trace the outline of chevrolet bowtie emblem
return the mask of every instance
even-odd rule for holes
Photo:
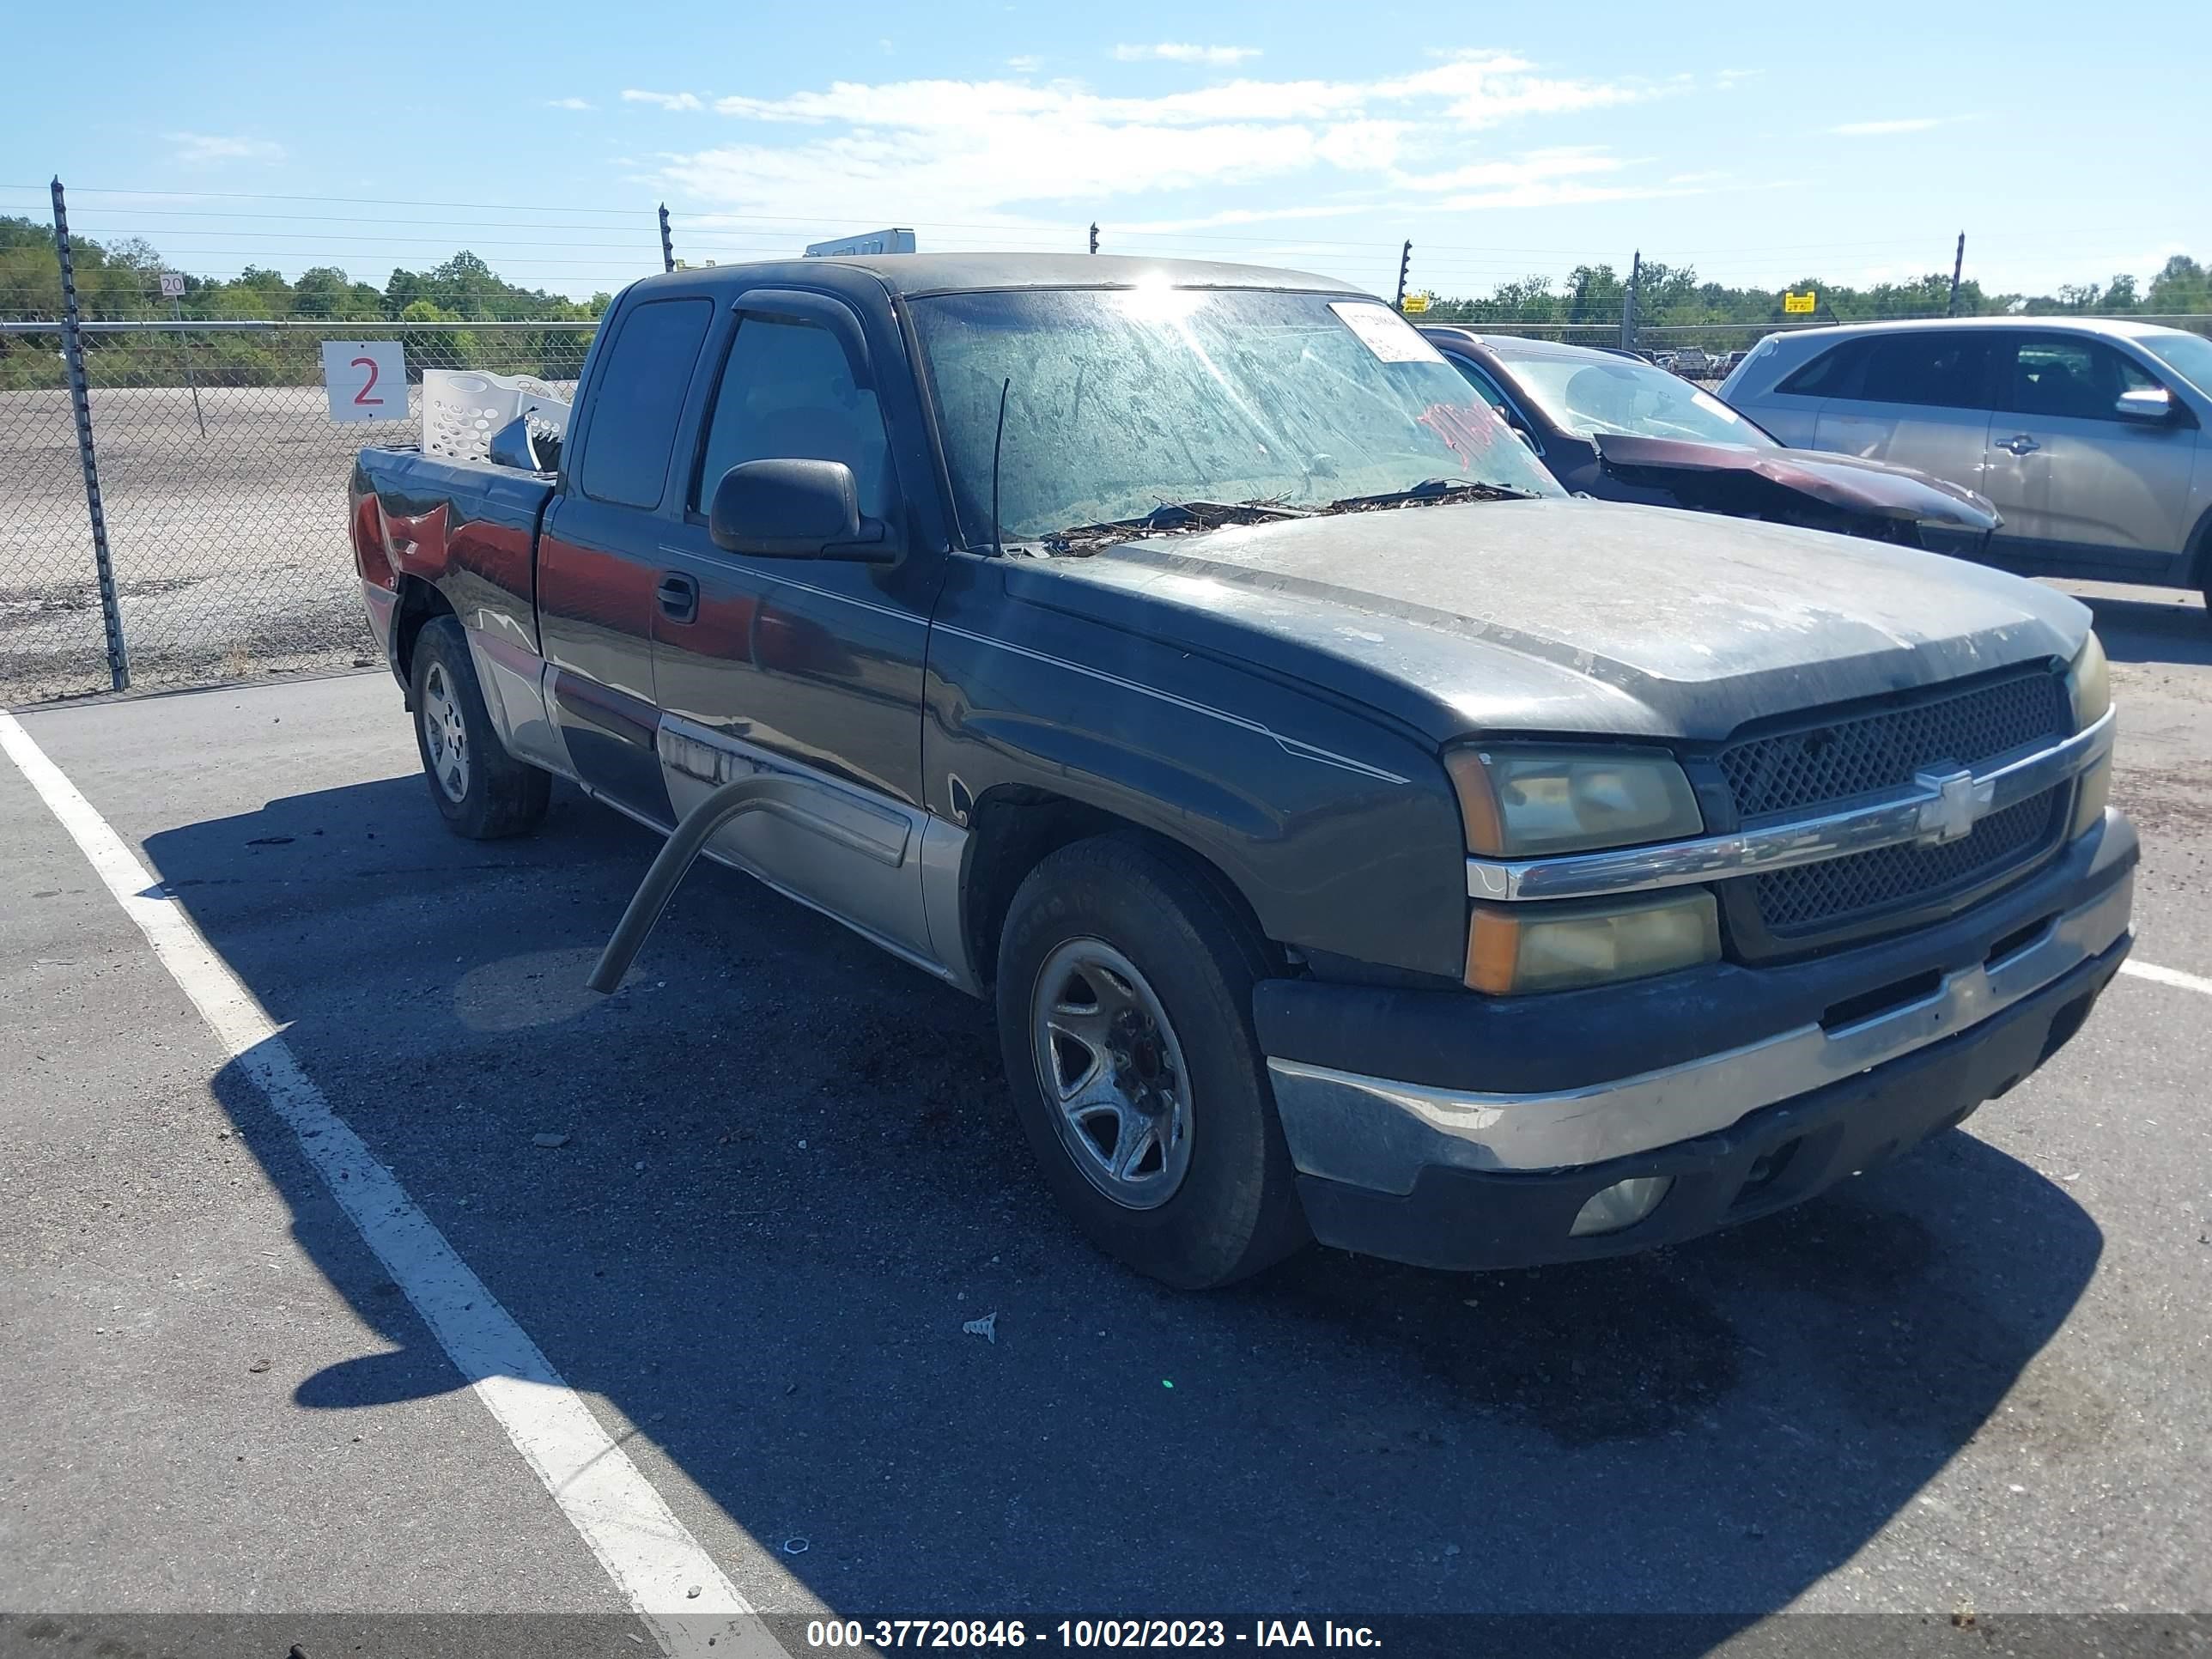
[[[1987,783],[1978,788],[1972,771],[1963,769],[1942,772],[1925,771],[1917,774],[1914,781],[1921,789],[1933,791],[1935,798],[1921,804],[1916,845],[1934,846],[1956,842],[1968,836],[1987,808],[1993,788]]]

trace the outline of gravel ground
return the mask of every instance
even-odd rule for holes
[[[440,830],[389,678],[365,675],[34,712],[25,726],[169,887],[279,1024],[301,1066],[545,1352],[743,1591],[766,1609],[865,1617],[1076,1609],[1153,1614],[1672,1613],[1586,1650],[1732,1654],[1747,1632],[1811,1631],[1801,1652],[1926,1639],[1946,1651],[2201,1651],[2203,1626],[2118,1617],[2212,1609],[2212,1133],[2202,1105],[2212,1028],[2201,993],[2123,976],[2073,1046],[1960,1130],[1798,1211],[1659,1255],[1571,1269],[1458,1278],[1315,1251],[1231,1293],[1181,1297],[1121,1272],[1077,1242],[1042,1192],[1011,1123],[983,1009],[726,871],[696,872],[622,995],[596,1000],[580,983],[653,848],[645,832],[563,790],[536,837],[471,845]],[[90,1613],[258,1615],[248,1651],[281,1654],[315,1614],[339,1652],[384,1613],[570,1613],[632,1653],[606,1579],[21,777],[0,766],[0,1389],[16,1431],[0,1438],[0,1606],[69,1632]],[[2124,725],[2118,798],[2145,830],[2139,958],[2212,976],[2206,861],[2212,635],[2194,599],[2087,588],[2115,662]],[[495,1643],[477,1624],[454,1652],[556,1650],[554,1637]],[[0,1625],[0,1652],[61,1650],[21,1622]],[[1853,1626],[1760,1621],[1782,1612],[1892,1616]],[[960,1328],[995,1311],[995,1344]]]
[[[352,456],[362,444],[413,440],[399,423],[341,426],[330,422],[321,387],[205,387],[198,396],[207,433],[200,434],[189,392],[182,388],[95,391],[92,411],[118,603],[137,689],[199,684],[276,672],[342,671],[371,652],[346,539],[344,501]],[[109,689],[82,471],[66,394],[55,391],[0,392],[0,707]]]

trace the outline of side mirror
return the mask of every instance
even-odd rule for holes
[[[2177,406],[2170,392],[2161,386],[2131,390],[2122,394],[2115,404],[2115,412],[2121,419],[2148,423],[2166,423],[2177,418]]]
[[[853,470],[843,462],[792,459],[750,461],[731,467],[716,485],[709,513],[709,537],[724,551],[751,556],[832,560],[870,563],[893,563],[898,553],[883,521],[861,516]]]

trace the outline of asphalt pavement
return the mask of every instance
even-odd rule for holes
[[[1882,1614],[1978,1653],[2008,1617],[2173,1615],[2212,1608],[2212,1131],[2203,1103],[2212,995],[2124,975],[2072,1046],[1960,1129],[1796,1211],[1652,1256],[1545,1272],[1452,1277],[1316,1250],[1225,1294],[1170,1293],[1097,1258],[1054,1211],[1011,1121],[986,1011],[823,920],[719,867],[696,870],[619,995],[597,999],[581,981],[656,845],[646,832],[564,788],[536,836],[480,845],[447,836],[427,798],[396,686],[373,673],[43,709],[21,724],[258,1001],[315,1097],[361,1139],[750,1607],[805,1620],[1097,1613],[1299,1619],[1426,1613],[1698,1615],[1621,1640],[1639,1652],[1715,1652],[1778,1613]],[[641,1651],[654,1643],[569,1504],[369,1245],[296,1116],[272,1109],[253,1055],[227,1048],[23,773],[0,769],[0,1652],[77,1652],[95,1614],[152,1620],[121,1651],[363,1651],[364,1619],[500,1614],[376,1651]],[[2210,979],[2212,628],[2193,597],[2087,587],[2113,660],[2124,728],[2116,798],[2144,830],[2138,960]],[[2185,1650],[2167,1620],[2142,1651]]]

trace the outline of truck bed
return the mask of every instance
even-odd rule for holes
[[[555,487],[554,474],[524,471],[489,463],[428,457],[416,448],[368,447],[357,455],[352,482],[352,524],[356,563],[365,581],[396,593],[402,575],[417,575],[436,586],[459,612],[474,599],[501,611],[534,617],[536,597],[533,550],[538,532]]]

